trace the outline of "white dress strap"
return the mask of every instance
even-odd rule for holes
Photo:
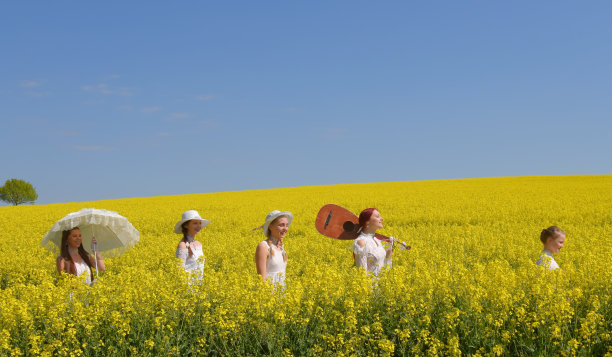
[[[266,264],[266,268],[267,276],[272,279],[273,283],[285,285],[285,278],[286,265],[287,263],[284,259],[285,252],[283,247],[280,254],[274,254],[271,245],[265,240],[261,242],[263,242],[266,244],[269,250],[269,253]]]
[[[181,259],[182,267],[189,273],[194,273],[200,281],[203,279],[205,260],[203,252],[202,246],[203,245],[199,244],[191,247],[191,257],[189,254],[189,250],[186,248],[177,248],[176,253],[177,258]]]
[[[84,273],[86,274],[86,283],[90,285],[91,285],[92,282],[91,277],[91,271],[88,265],[83,261],[79,262],[73,262],[75,266],[76,270],[76,275],[79,276]]]
[[[271,253],[271,247],[267,240],[264,240],[261,242],[265,243],[268,248],[269,253]]]

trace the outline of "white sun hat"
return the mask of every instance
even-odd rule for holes
[[[206,227],[211,222],[207,220],[200,217],[199,213],[195,210],[189,210],[185,212],[184,212],[180,221],[176,223],[174,230],[176,234],[182,234],[182,224],[190,220],[200,220],[202,223],[202,228]]]
[[[286,216],[288,219],[288,226],[291,224],[293,217],[292,213],[287,211],[272,210],[267,216],[264,225],[262,226],[264,234],[267,238],[268,236],[268,230],[269,224],[275,220],[277,218],[281,216]]]

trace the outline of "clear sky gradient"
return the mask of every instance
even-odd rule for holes
[[[182,1],[178,2],[140,1],[13,1],[0,4],[0,184],[11,177],[30,181],[40,194],[37,203],[47,203],[325,184],[499,176],[593,174],[612,174],[612,1]]]

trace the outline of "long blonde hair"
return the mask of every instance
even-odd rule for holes
[[[266,235],[268,238],[268,240],[272,240],[271,233],[269,226],[273,224],[279,219],[284,217],[285,218],[289,219],[290,218],[286,215],[281,215],[277,217],[268,225],[267,233],[266,231]],[[284,244],[282,240],[278,238],[279,241],[279,246],[282,250],[283,254],[286,255],[286,253],[284,250]],[[275,252],[272,248],[271,246],[270,248],[270,252],[271,256],[274,256]],[[277,239],[277,238],[273,238],[276,239]]]

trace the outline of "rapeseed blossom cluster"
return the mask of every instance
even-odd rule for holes
[[[612,252],[612,175],[590,176],[499,178],[322,186],[12,207],[0,208],[0,355],[86,356],[91,355],[231,355],[334,356],[373,355],[460,356],[541,355],[583,356],[612,354],[612,269],[608,266]],[[67,213],[87,207],[110,209],[128,218],[141,233],[140,243],[119,257],[106,259],[106,269],[92,288],[82,283],[78,277],[55,273],[55,257],[38,244],[47,230]],[[356,212],[368,207],[377,207],[385,219],[381,233],[398,237],[413,246],[409,251],[395,250],[392,269],[373,277],[352,266],[351,241],[337,241],[318,234],[313,224],[319,207],[332,202]],[[295,216],[284,244],[289,257],[285,288],[261,281],[255,270],[254,255],[256,244],[264,238],[260,231],[250,232],[273,209],[292,211]],[[191,281],[174,255],[180,237],[172,232],[180,213],[193,208],[212,222],[197,237],[204,245],[205,273],[202,282]],[[568,234],[564,249],[555,257],[562,269],[550,271],[534,264],[541,249],[539,232],[554,223]]]

